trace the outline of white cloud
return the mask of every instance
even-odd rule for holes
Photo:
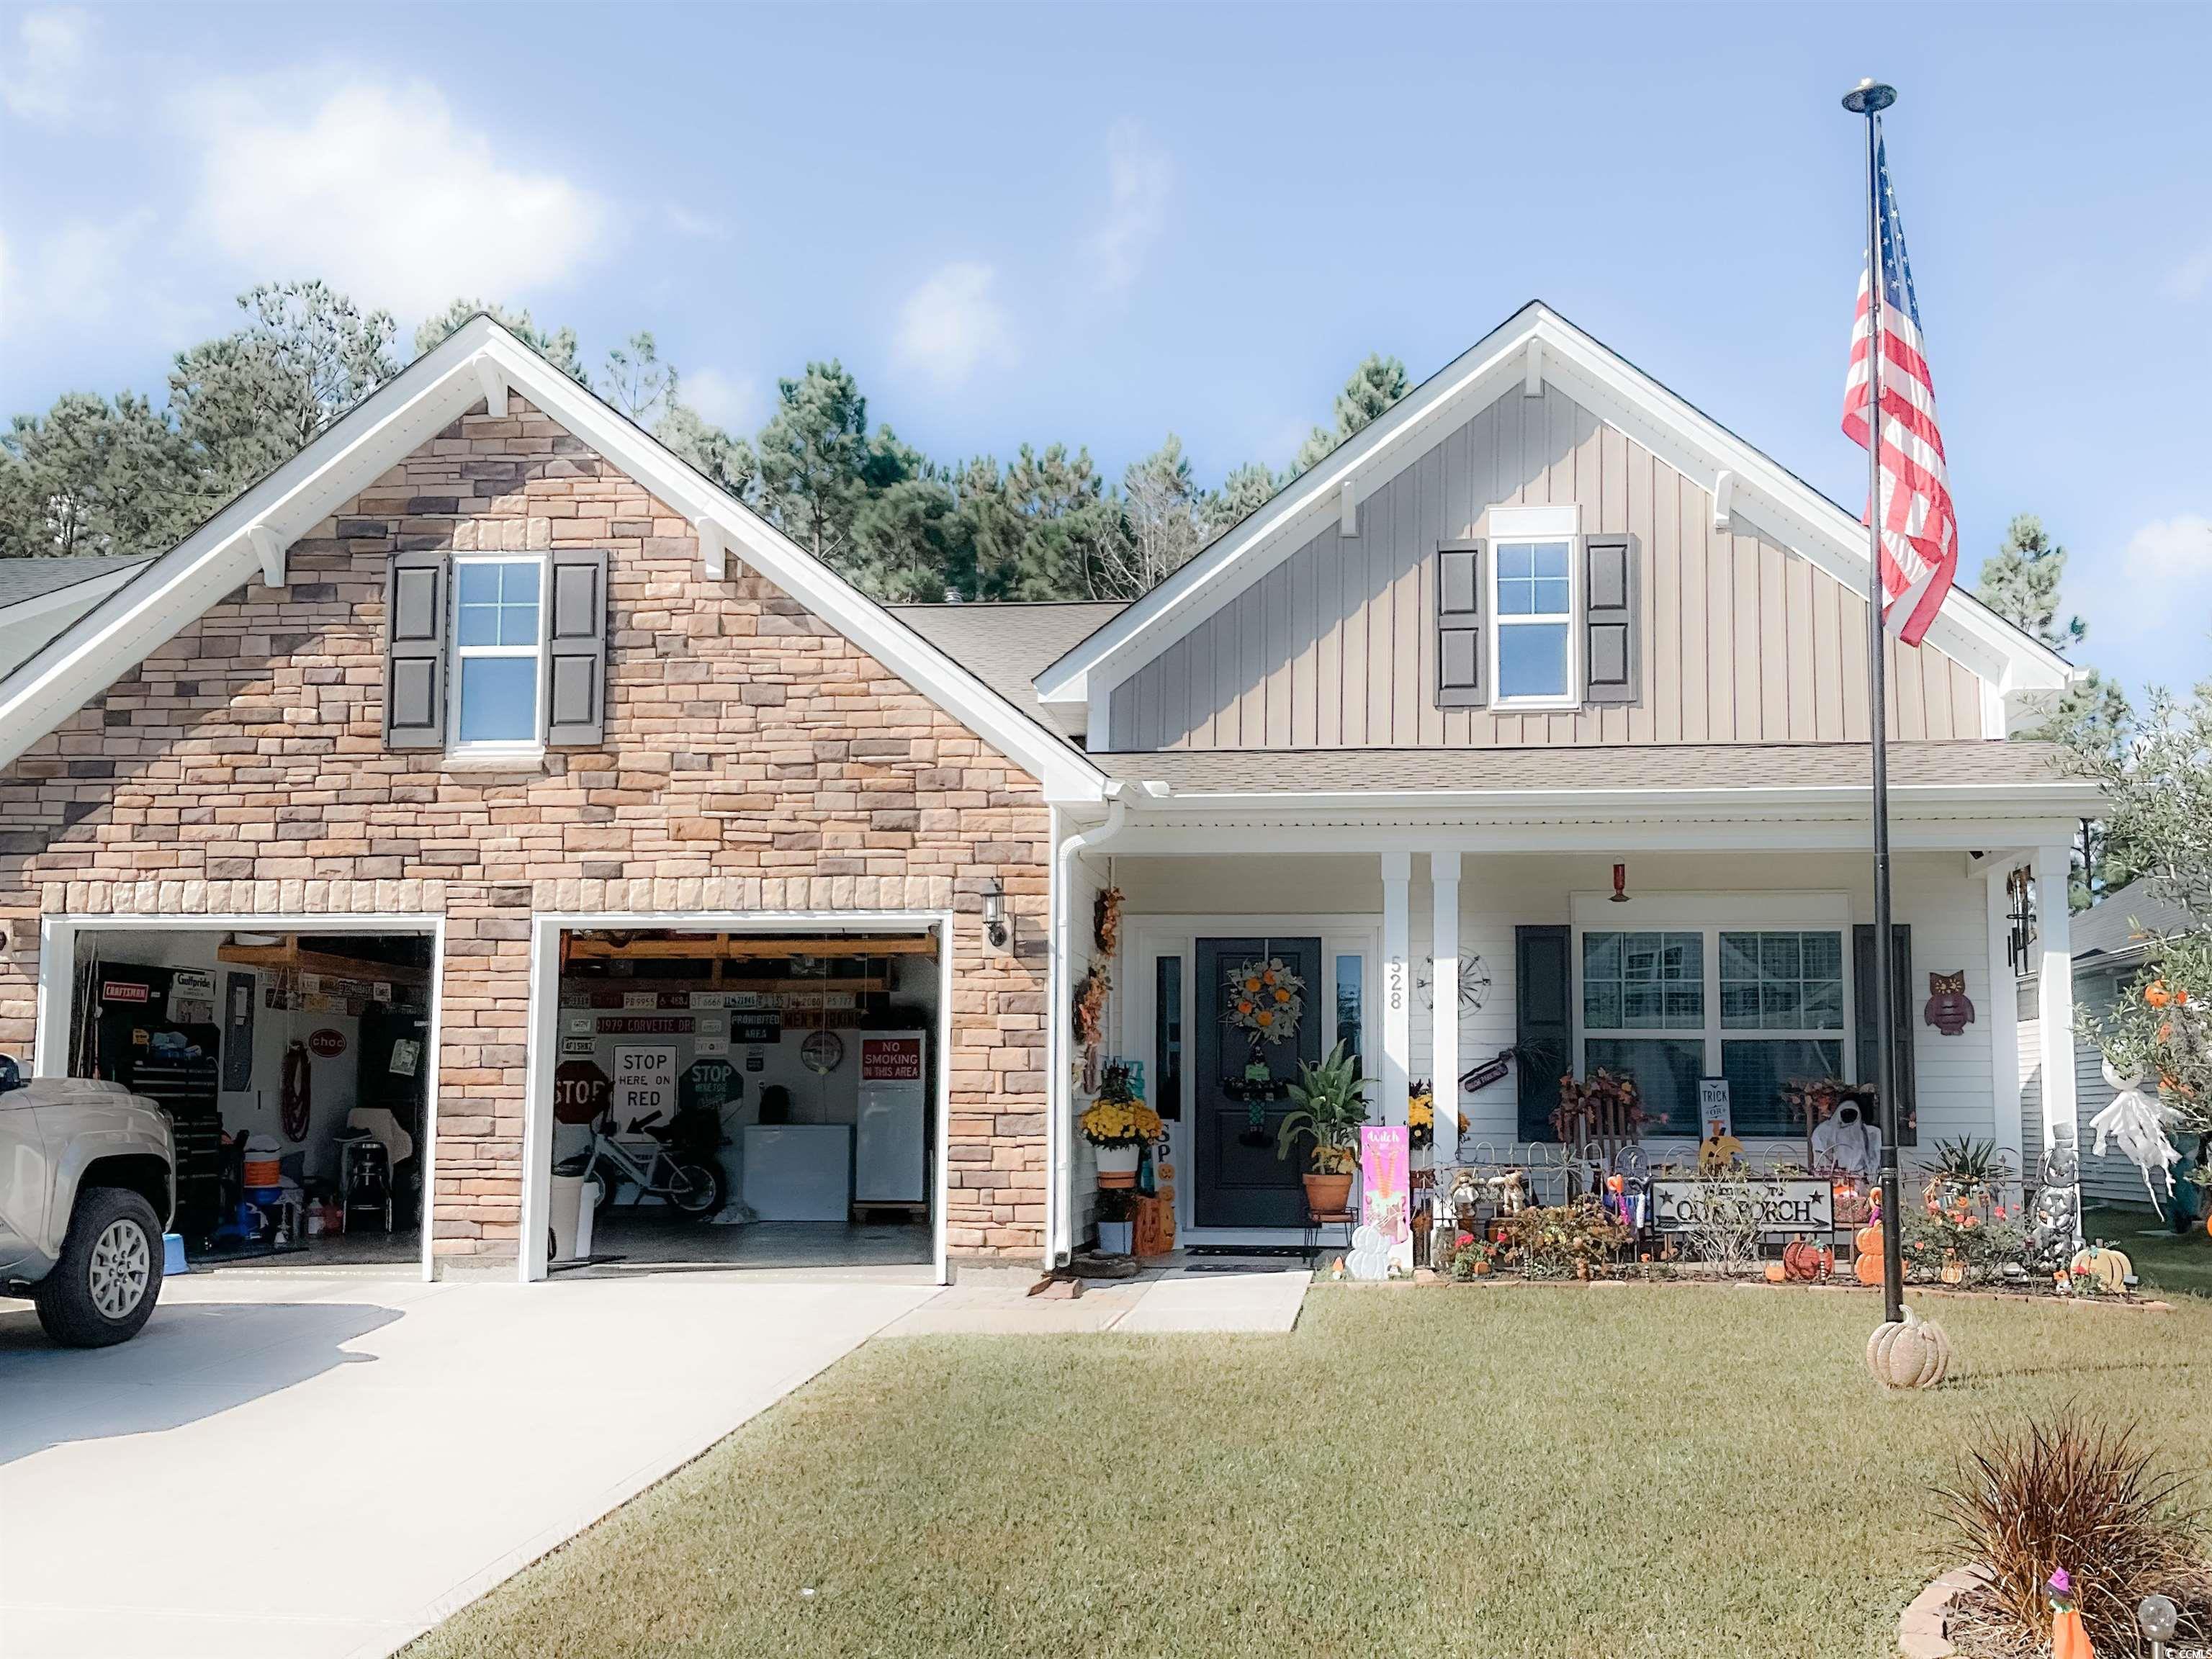
[[[64,221],[33,239],[13,238],[0,256],[0,271],[4,271],[4,291],[0,291],[0,333],[18,337],[51,329],[82,330],[106,324],[131,311],[161,307],[164,302],[147,288],[143,274],[150,260],[142,248],[155,217],[151,208],[142,208],[109,222],[81,218]]]
[[[708,420],[727,429],[741,430],[753,422],[760,389],[757,379],[752,376],[730,375],[710,368],[684,374],[680,384],[681,397]]]
[[[2123,556],[2123,567],[2132,579],[2144,582],[2189,583],[2212,580],[2212,517],[2186,514],[2145,525],[2133,535]]]
[[[89,20],[79,10],[64,9],[31,12],[24,15],[16,31],[16,42],[4,81],[0,81],[0,99],[10,112],[27,120],[56,124],[94,102],[85,84],[92,30]]]
[[[442,92],[420,82],[400,88],[365,82],[339,88],[308,109],[295,82],[230,85],[218,94],[213,108],[187,112],[205,138],[201,191],[186,227],[259,280],[320,275],[360,301],[417,316],[438,309],[459,294],[485,294],[509,302],[563,281],[597,253],[613,216],[596,193],[551,172],[530,172],[506,161],[486,133],[459,125]]]
[[[994,294],[997,278],[992,266],[977,262],[963,261],[951,264],[927,279],[901,305],[895,347],[897,360],[926,374],[943,386],[963,382],[983,362],[1010,362],[1013,356],[1008,317]]]
[[[2185,258],[2170,272],[2161,286],[2164,292],[2170,297],[2184,301],[2192,301],[2203,297],[2212,288],[2212,245],[2209,245]]]
[[[1175,170],[1171,157],[1152,142],[1136,122],[1123,119],[1109,132],[1109,202],[1103,216],[1086,240],[1097,285],[1109,294],[1126,290],[1139,276],[1146,257],[1165,228],[1167,200],[1172,191]]]

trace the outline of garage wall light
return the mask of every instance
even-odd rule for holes
[[[1003,880],[994,877],[989,880],[984,890],[983,921],[987,940],[993,949],[1002,950],[1007,948],[1011,939],[1011,927],[1006,911]]]

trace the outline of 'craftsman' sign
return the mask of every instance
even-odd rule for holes
[[[1659,1179],[1652,1183],[1653,1213],[1656,1227],[1662,1232],[1678,1232],[1724,1218],[1720,1207],[1748,1202],[1754,1209],[1757,1231],[1762,1237],[1831,1231],[1834,1225],[1832,1188],[1826,1180],[1778,1178],[1743,1182]]]

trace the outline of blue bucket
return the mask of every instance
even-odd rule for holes
[[[185,1274],[189,1271],[182,1237],[173,1233],[166,1233],[163,1237],[165,1264],[164,1277]]]

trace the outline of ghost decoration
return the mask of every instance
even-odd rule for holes
[[[2153,1183],[2154,1176],[2163,1182],[2168,1199],[2174,1190],[2169,1166],[2180,1161],[2181,1155],[2166,1137],[2165,1126],[2175,1117],[2175,1112],[2146,1091],[2147,1077],[2122,1078],[2107,1060],[2101,1065],[2104,1079],[2114,1092],[2112,1101],[2090,1120],[2090,1127],[2095,1131],[2094,1153],[2106,1157],[2109,1143],[2117,1142],[2118,1151],[2140,1170],[2155,1212],[2159,1210],[2159,1195]]]
[[[1929,972],[1929,978],[1930,995],[1923,1011],[1925,1022],[1945,1036],[1961,1036],[1966,1026],[1976,1020],[1976,1010],[1966,994],[1966,977],[1963,969],[1947,973]]]
[[[1866,1121],[1863,1110],[1856,1102],[1844,1101],[1815,1129],[1810,1144],[1814,1173],[1826,1177],[1844,1177],[1862,1187],[1873,1182],[1877,1176],[1881,1164],[1881,1137],[1880,1131]]]
[[[1391,1262],[1391,1245],[1376,1227],[1362,1224],[1352,1235],[1351,1248],[1345,1260],[1349,1277],[1356,1280],[1379,1281],[1389,1277]]]

